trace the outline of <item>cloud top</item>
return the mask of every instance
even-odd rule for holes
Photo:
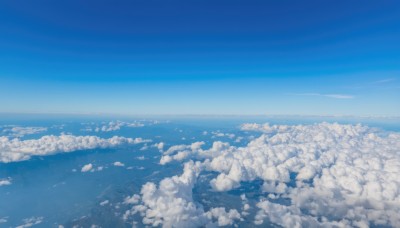
[[[255,218],[255,224],[262,224],[266,218],[272,222],[285,227],[316,226],[344,226],[367,227],[373,225],[391,226],[396,227],[400,226],[400,178],[400,134],[380,131],[376,129],[361,125],[348,125],[324,123],[310,125],[293,125],[245,124],[241,126],[242,130],[262,132],[262,135],[243,147],[236,147],[224,142],[214,142],[212,147],[206,150],[199,147],[179,146],[182,150],[171,150],[161,158],[162,164],[174,161],[182,161],[190,159],[201,161],[202,170],[213,171],[219,173],[217,177],[211,180],[210,185],[216,191],[226,191],[239,187],[242,182],[250,182],[263,179],[264,183],[262,188],[265,194],[257,205],[259,211]],[[277,203],[276,199],[285,199],[290,201],[290,205]]]
[[[48,135],[37,139],[25,140],[21,140],[17,138],[13,139],[9,139],[8,137],[0,137],[0,162],[6,163],[9,162],[16,162],[30,159],[33,156],[44,156],[58,153],[62,153],[99,148],[109,148],[127,144],[135,144],[147,142],[151,141],[140,138],[134,138],[136,139],[115,136],[111,138],[106,139],[95,136],[85,136],[63,135],[58,136]]]

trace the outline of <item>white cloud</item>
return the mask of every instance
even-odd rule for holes
[[[93,165],[90,163],[85,165],[81,168],[81,172],[88,172],[92,170],[93,169]]]
[[[239,220],[241,219],[241,215],[240,214],[237,210],[233,209],[229,210],[229,212],[226,212],[226,209],[222,207],[218,207],[220,208],[213,208],[209,211],[206,213],[209,218],[216,218],[218,226],[224,226],[233,225],[233,224],[235,220]]]
[[[142,186],[141,194],[142,196],[142,204],[135,206],[125,214],[134,214],[138,212],[143,216],[143,223],[147,225],[157,226],[162,225],[165,227],[190,227],[188,226],[197,227],[205,224],[208,220],[202,209],[197,207],[193,201],[192,196],[192,190],[199,172],[199,166],[192,162],[185,164],[183,175],[179,176],[174,176],[170,178],[166,178],[161,181],[158,188],[154,183],[149,182]]]
[[[162,142],[154,144],[155,148],[156,146],[159,151],[163,151],[165,144],[164,142]]]
[[[198,141],[200,142],[195,142],[189,145],[178,145],[170,147],[170,148],[162,154],[165,154],[161,157],[160,162],[161,165],[164,165],[175,160],[176,161],[182,161],[186,159],[195,157],[196,158],[210,158],[215,156],[220,153],[219,152],[225,148],[231,146],[227,143],[225,143],[218,141],[213,143],[213,146],[209,149],[204,151],[201,147],[206,143],[202,141]]]
[[[131,123],[120,121],[112,121],[108,123],[99,127],[96,127],[95,130],[97,132],[101,131],[104,132],[116,131],[121,129],[121,127],[143,127],[144,125],[143,123],[139,122],[131,122]]]
[[[143,145],[140,149],[142,151],[147,150],[149,148],[147,144]]]
[[[372,84],[380,84],[387,83],[391,82],[396,81],[396,78],[387,78],[385,79],[384,79],[372,82]]]
[[[126,204],[138,204],[139,202],[141,197],[139,195],[135,194],[133,196],[129,197],[129,196],[125,198],[123,203]]]
[[[183,145],[177,145],[171,146],[168,150],[163,153],[166,154],[166,155],[174,153],[175,151],[179,151],[187,149],[188,147],[189,146],[185,145],[181,144]]]
[[[13,180],[9,177],[10,178],[6,178],[0,179],[0,186],[3,186],[10,185],[13,183],[11,181]]]
[[[339,99],[351,99],[356,98],[352,95],[344,94],[328,94],[312,93],[294,93],[296,94],[291,94],[289,95],[302,96],[312,96],[325,97]]]
[[[143,120],[139,120],[131,122],[127,122],[118,120],[117,121],[103,122],[101,124],[91,123],[82,123],[82,125],[85,125],[85,128],[81,130],[92,132],[90,131],[101,132],[106,132],[117,131],[124,127],[135,128],[164,123],[169,123],[169,121],[157,121]]]
[[[108,204],[109,204],[109,200],[105,200],[105,201],[100,202],[100,206],[104,206]]]
[[[33,156],[44,156],[58,153],[71,152],[79,150],[85,150],[99,148],[107,148],[119,146],[125,144],[135,144],[149,142],[152,140],[145,140],[141,138],[137,138],[135,139],[115,136],[111,138],[107,139],[100,138],[96,136],[84,136],[62,135],[59,136],[49,135],[48,136],[44,136],[38,139],[25,140],[21,140],[17,138],[13,139],[10,139],[6,137],[0,137],[0,162],[16,162],[30,159]]]
[[[323,94],[319,96],[323,96],[331,98],[342,99],[353,99],[354,97],[353,95],[337,94]]]
[[[238,136],[235,141],[236,143],[240,143],[244,138],[240,136]]]
[[[235,134],[229,133],[223,133],[219,131],[214,131],[210,133],[213,135],[212,138],[221,137],[227,137],[231,139],[233,139],[235,136]]]
[[[6,223],[8,221],[8,217],[2,217],[4,218],[0,218],[0,225],[2,223]]]
[[[121,167],[126,166],[124,164],[118,161],[117,161],[113,163],[114,166],[118,166]]]
[[[141,195],[141,204],[135,206],[124,214],[124,220],[139,212],[143,218],[142,222],[146,225],[169,227],[197,227],[213,225],[218,225],[223,226],[233,224],[234,220],[240,219],[240,214],[235,210],[230,210],[226,212],[225,208],[212,208],[210,211],[206,212],[193,201],[192,194],[192,190],[201,170],[201,163],[196,163],[191,161],[184,164],[184,170],[182,175],[163,179],[160,183],[158,187],[153,183],[149,182],[142,186]],[[132,203],[137,203],[140,197],[135,195]],[[124,202],[130,202],[132,198],[126,198]]]
[[[40,133],[47,131],[47,128],[45,127],[27,127],[14,126],[10,127],[5,127],[7,128],[3,129],[3,133],[7,134],[8,136],[15,137],[22,137],[26,135],[28,135]]]
[[[16,227],[17,228],[25,228],[29,227],[42,223],[43,219],[43,217],[30,217],[32,218],[28,218],[23,220],[24,224]]]
[[[375,129],[360,125],[348,125],[321,123],[322,124],[290,126],[286,125],[271,125],[243,124],[242,129],[248,131],[252,130],[262,132],[261,136],[253,140],[246,147],[236,147],[220,142],[215,142],[210,150],[204,150],[199,147],[190,150],[190,145],[181,145],[169,151],[161,159],[165,163],[175,160],[197,159],[202,161],[201,167],[206,170],[218,172],[218,176],[210,181],[210,185],[217,191],[227,191],[240,186],[241,182],[259,179],[264,180],[263,190],[273,199],[285,198],[290,200],[291,205],[287,206],[266,200],[261,202],[256,206],[260,209],[255,222],[259,224],[266,218],[272,222],[285,227],[316,226],[333,226],[337,225],[348,226],[370,226],[371,224],[396,227],[400,226],[400,172],[400,134],[396,133],[379,131]],[[176,156],[183,152],[187,156]]]

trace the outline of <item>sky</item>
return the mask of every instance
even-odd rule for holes
[[[400,1],[286,1],[189,0],[183,1],[170,0],[92,1],[35,1],[7,0],[0,3],[0,112],[13,113],[99,113],[122,114],[221,114],[250,115],[257,114],[314,115],[400,116]]]

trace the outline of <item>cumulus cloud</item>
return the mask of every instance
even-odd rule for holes
[[[128,196],[125,198],[123,203],[126,204],[138,204],[140,200],[141,197],[137,194],[134,194],[134,195],[130,197]]]
[[[208,212],[206,213],[209,219],[214,218],[217,220],[217,225],[220,226],[224,226],[233,225],[235,220],[241,220],[241,216],[239,212],[237,210],[233,209],[232,209],[227,212],[225,208],[224,207],[221,207],[217,208],[213,208]]]
[[[249,209],[250,211],[251,206],[249,205],[248,200],[245,194],[243,194],[239,197],[241,197],[243,207],[242,208],[242,213],[240,213],[244,216],[246,216],[250,214],[248,211]]]
[[[93,165],[90,163],[85,165],[81,168],[81,172],[88,172],[92,170],[93,169]]]
[[[7,178],[0,179],[0,187],[3,186],[10,185],[13,183],[11,181],[13,180],[9,177]]]
[[[213,135],[212,138],[221,137],[227,137],[231,139],[233,139],[235,136],[235,134],[229,133],[223,133],[219,131],[214,131],[210,133]]]
[[[118,120],[117,121],[103,122],[101,124],[91,123],[83,123],[81,124],[87,126],[81,130],[85,131],[106,132],[117,131],[124,127],[132,128],[136,128],[141,127],[153,125],[164,123],[169,123],[169,121],[146,120],[136,120],[131,122],[127,122]]]
[[[400,134],[396,133],[379,131],[375,129],[360,125],[347,125],[323,123],[311,125],[274,125],[244,124],[241,129],[248,131],[258,131],[263,134],[243,147],[235,147],[223,142],[215,142],[209,150],[200,149],[201,144],[193,150],[189,145],[179,145],[167,151],[161,159],[163,164],[176,160],[196,159],[201,161],[202,169],[219,173],[217,177],[211,180],[210,185],[215,191],[227,191],[240,186],[242,181],[250,182],[258,179],[264,181],[262,189],[270,199],[264,199],[257,204],[259,211],[256,217],[255,224],[261,224],[265,218],[273,223],[286,227],[323,226],[351,226],[366,227],[372,225],[392,226],[396,227],[400,226],[400,181]],[[281,205],[275,199],[283,198],[290,201],[290,205]]]
[[[185,163],[184,171],[181,176],[174,176],[170,178],[166,178],[161,181],[158,188],[154,183],[149,182],[142,186],[141,194],[142,196],[142,204],[133,207],[132,210],[127,212],[126,214],[134,214],[138,212],[143,216],[143,223],[147,225],[170,227],[179,227],[200,226],[206,223],[208,220],[204,213],[203,209],[197,207],[192,198],[192,189],[195,183],[195,181],[200,171],[198,166],[199,165],[193,162]]]
[[[160,162],[161,165],[164,165],[174,160],[181,161],[193,154],[199,154],[197,150],[201,150],[201,146],[204,145],[204,142],[196,142],[189,145],[184,145],[186,144],[172,146],[167,150],[164,152]]]
[[[127,219],[131,215],[138,213],[143,217],[143,224],[147,225],[169,227],[195,227],[219,225],[221,226],[232,225],[234,220],[240,219],[240,214],[236,210],[232,209],[227,212],[225,208],[213,208],[207,212],[203,210],[202,206],[194,202],[192,195],[192,190],[201,171],[201,163],[192,161],[185,163],[182,175],[163,179],[157,188],[155,183],[149,182],[142,186],[141,196],[133,196],[134,198],[127,198],[124,202],[138,203],[141,198],[140,204],[136,205],[130,210],[126,211],[123,219]]]
[[[152,140],[145,140],[141,138],[137,138],[135,139],[115,136],[111,138],[106,139],[95,136],[85,136],[63,135],[58,136],[48,135],[49,136],[44,136],[38,139],[26,140],[20,140],[19,138],[11,139],[4,137],[0,137],[0,162],[5,162],[3,163],[21,161],[30,159],[33,156],[42,156],[59,153],[71,152],[79,150],[85,150],[99,148],[109,148],[127,144],[135,144],[149,142]]]
[[[199,159],[204,158],[211,158],[216,156],[221,151],[226,148],[231,146],[227,143],[221,142],[220,141],[214,142],[211,148],[207,150],[200,148],[206,143],[202,141],[198,141],[200,142],[195,142],[189,145],[176,145],[171,147],[163,153],[163,155],[160,160],[160,165],[164,165],[173,161],[181,161],[186,160],[190,158],[195,158]]]
[[[145,126],[143,123],[135,121],[130,123],[121,121],[112,121],[99,127],[96,127],[95,130],[97,132],[101,131],[104,132],[116,131],[121,129],[121,127],[141,127]]]
[[[158,150],[162,152],[164,148],[165,144],[164,142],[162,142],[158,143],[154,144],[154,145]]]
[[[126,166],[124,164],[118,161],[117,161],[113,163],[114,166],[118,166],[121,167]]]

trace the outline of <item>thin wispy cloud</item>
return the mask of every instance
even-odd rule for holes
[[[384,79],[372,82],[372,84],[381,84],[395,81],[397,79],[395,78],[388,78]]]
[[[325,97],[337,99],[354,99],[355,97],[356,96],[345,94],[330,94],[312,93],[292,93],[288,95],[301,96],[308,96]]]
[[[357,84],[346,86],[345,86],[342,88],[361,90],[380,89],[394,89],[398,88],[396,87],[399,83],[398,77],[386,77],[388,78],[382,78],[380,79],[376,78],[375,80],[361,81]]]

